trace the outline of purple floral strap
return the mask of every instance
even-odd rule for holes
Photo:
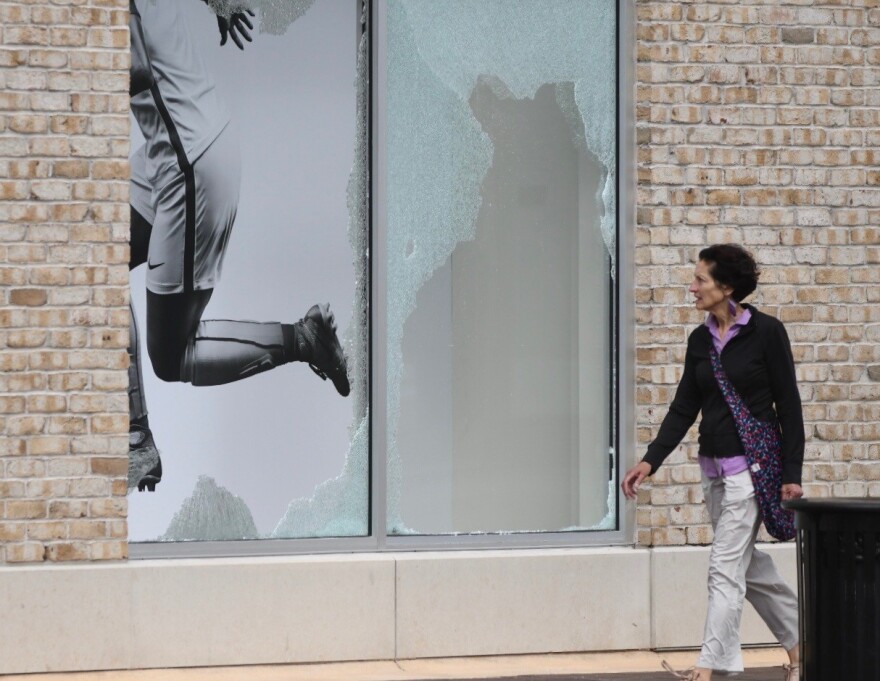
[[[777,539],[787,540],[795,537],[794,513],[781,508],[782,468],[782,444],[778,423],[761,421],[752,415],[745,402],[735,389],[724,371],[719,355],[713,346],[709,352],[715,378],[732,414],[748,462],[756,497],[764,523],[770,535]]]

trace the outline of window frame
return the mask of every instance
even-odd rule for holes
[[[369,510],[367,537],[264,539],[233,541],[175,542],[138,542],[129,544],[130,559],[167,559],[309,555],[357,552],[433,551],[610,547],[635,543],[635,504],[624,499],[617,484],[617,530],[426,535],[388,535],[387,530],[387,472],[386,307],[388,289],[386,271],[387,189],[385,148],[386,114],[387,0],[363,0],[369,13],[369,54],[370,100],[368,105],[369,155],[369,232],[371,277],[370,296],[370,399]],[[611,387],[615,395],[616,430],[611,423],[615,443],[614,470],[618,483],[632,461],[638,444],[635,437],[635,334],[634,273],[636,178],[635,121],[635,0],[617,0],[617,184],[616,285],[612,286],[612,351],[617,371]]]

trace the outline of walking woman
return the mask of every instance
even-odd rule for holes
[[[778,420],[781,429],[783,472],[782,500],[802,497],[801,479],[804,445],[804,426],[790,343],[782,322],[741,301],[756,289],[759,271],[752,256],[738,245],[720,244],[701,250],[690,289],[696,309],[707,312],[706,321],[689,335],[683,374],[672,403],[644,458],[627,472],[621,484],[627,498],[634,498],[643,480],[654,473],[685,435],[700,413],[699,454],[703,490],[714,533],[708,576],[709,602],[701,651],[696,667],[676,675],[690,681],[710,681],[713,672],[734,673],[743,671],[740,638],[740,619],[745,598],[750,602],[788,653],[791,665],[786,665],[785,681],[799,680],[798,598],[779,575],[770,556],[754,547],[761,519],[750,472],[733,415],[723,395],[712,364],[713,347],[730,382],[753,416],[765,422]]]

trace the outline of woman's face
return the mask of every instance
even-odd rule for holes
[[[727,304],[727,300],[731,292],[730,287],[723,287],[710,275],[710,265],[701,259],[696,266],[694,274],[694,279],[688,290],[695,296],[695,307],[699,310],[709,312],[720,309]]]

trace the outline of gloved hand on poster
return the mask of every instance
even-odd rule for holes
[[[233,42],[237,45],[240,50],[244,50],[243,38],[248,42],[253,42],[249,30],[253,30],[253,25],[248,16],[252,17],[255,16],[253,10],[245,9],[247,10],[234,12],[225,16],[217,15],[218,26],[221,36],[220,46],[225,46],[228,37],[231,37]]]

